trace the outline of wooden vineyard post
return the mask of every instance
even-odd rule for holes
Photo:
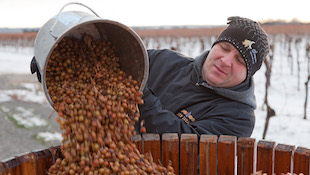
[[[25,175],[34,175],[38,174],[36,172],[36,158],[34,154],[33,153],[30,153],[26,154],[22,156],[20,156],[21,163],[22,169],[22,174]]]
[[[274,169],[274,173],[278,174],[291,172],[291,170],[293,154],[295,147],[295,146],[288,145],[282,144],[278,144],[275,149],[275,154]]]
[[[199,148],[199,166],[200,170],[199,171],[200,175],[213,175],[217,174],[217,163],[216,165],[217,159],[217,138],[219,138],[215,135],[201,135],[200,139]]]
[[[254,138],[244,137],[240,137],[237,142],[237,174],[240,175],[248,175],[253,174],[254,168],[253,170],[254,164],[254,154],[255,144],[255,140]]]
[[[2,162],[0,162],[0,175],[8,175],[8,169],[7,169],[5,164]]]
[[[305,175],[309,175],[310,173],[309,167],[310,165],[310,149],[305,148],[301,147],[297,147],[294,154],[294,161],[293,172],[297,174],[302,173]]]
[[[37,169],[36,167],[37,173],[38,175],[45,174],[48,170],[53,164],[53,158],[51,153],[50,150],[46,149],[45,150],[41,150],[34,152],[33,152],[36,157],[36,165]]]
[[[230,175],[235,174],[236,147],[236,137],[234,136],[230,136],[222,135],[219,137],[218,144],[218,174],[232,174]]]
[[[257,145],[257,171],[262,171],[262,173],[272,174],[273,168],[273,162],[274,154],[275,142],[260,140]]]
[[[4,161],[4,163],[8,170],[8,173],[6,174],[11,175],[18,175],[22,174],[22,170],[21,161],[19,157],[15,157],[13,158],[9,158]]]
[[[179,138],[177,133],[164,133],[162,136],[162,163],[164,167],[167,167],[170,163],[173,168],[174,168],[174,172],[175,174],[179,174]]]
[[[198,138],[196,134],[183,134],[181,135],[180,144],[180,175],[197,175],[197,168],[198,162],[197,164],[198,158]]]
[[[140,153],[143,153],[142,146],[142,140],[141,135],[137,135],[133,137],[132,140],[133,142],[136,146]]]
[[[158,163],[156,164],[160,163],[161,159],[161,153],[160,142],[160,138],[159,134],[155,134],[147,133],[149,134],[144,134],[142,135],[143,143],[143,150],[144,154],[149,153],[151,154],[153,158],[153,162]]]

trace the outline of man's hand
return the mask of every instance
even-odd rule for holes
[[[37,63],[35,57],[33,57],[30,64],[31,73],[33,74],[36,73],[37,75],[38,80],[41,84],[41,75],[39,70],[37,66]]]

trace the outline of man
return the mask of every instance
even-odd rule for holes
[[[252,77],[261,66],[264,59],[269,52],[269,48],[267,36],[259,24],[249,19],[237,17],[230,17],[228,20],[228,26],[220,35],[213,45],[210,51],[206,51],[194,59],[186,57],[176,52],[168,50],[148,50],[150,61],[149,77],[144,93],[144,104],[139,106],[141,115],[140,120],[144,120],[144,124],[147,133],[194,133],[199,135],[203,134],[222,135],[232,135],[240,137],[247,137],[251,136],[255,122],[254,111],[256,107],[253,79]],[[140,131],[139,126],[137,124],[137,130]]]

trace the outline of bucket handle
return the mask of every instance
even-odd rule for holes
[[[66,6],[73,4],[75,4],[83,6],[87,8],[92,12],[98,17],[101,18],[98,14],[89,7],[81,3],[77,2],[72,2],[65,4],[60,10],[57,17],[56,21],[55,21],[50,30],[50,33],[52,37],[53,37],[56,41],[58,37],[53,35],[52,33],[56,25],[56,24],[58,21],[61,13]]]

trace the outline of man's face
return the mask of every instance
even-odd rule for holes
[[[210,85],[216,87],[226,87],[224,88],[232,87],[239,84],[245,80],[247,73],[246,64],[244,60],[238,50],[231,44],[227,42],[219,42],[213,46],[208,55],[202,67],[202,78]]]

